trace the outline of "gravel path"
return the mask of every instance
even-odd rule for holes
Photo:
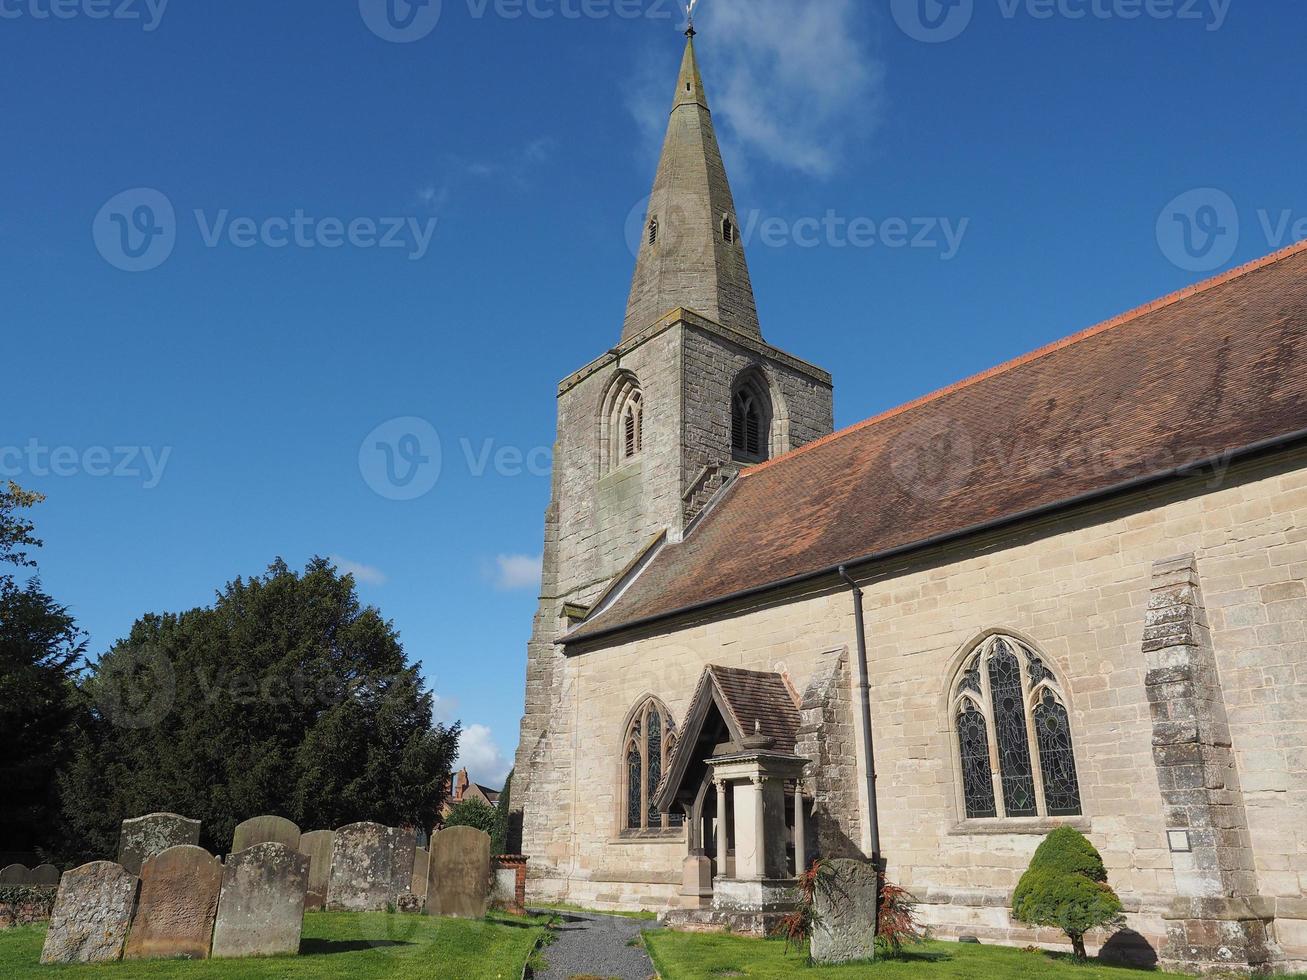
[[[576,976],[623,980],[649,980],[655,972],[650,959],[641,942],[630,945],[641,932],[659,928],[656,921],[588,913],[558,912],[562,920],[555,932],[556,939],[540,953],[547,965],[545,972],[536,974],[537,980],[568,980]]]

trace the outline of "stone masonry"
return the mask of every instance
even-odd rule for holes
[[[858,842],[862,833],[857,821],[858,807],[856,727],[847,649],[832,656],[829,666],[815,673],[804,692],[800,708],[801,723],[794,752],[811,760],[805,772],[805,781],[813,800],[813,814],[807,825],[810,838],[815,835],[816,851],[809,851],[811,858],[854,859],[863,858]]]
[[[1143,643],[1147,672],[1145,681],[1153,722],[1153,756],[1163,801],[1177,895],[1167,915],[1167,941],[1161,956],[1164,965],[1192,973],[1215,964],[1226,968],[1261,969],[1273,961],[1275,950],[1267,929],[1274,916],[1260,896],[1253,851],[1216,658],[1201,591],[1196,557],[1190,554],[1155,563]]]

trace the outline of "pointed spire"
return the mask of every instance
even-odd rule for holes
[[[751,337],[762,338],[733,198],[714,129],[694,44],[695,31],[691,25],[678,79],[674,101],[641,239],[622,336],[627,340],[677,308],[684,308]]]

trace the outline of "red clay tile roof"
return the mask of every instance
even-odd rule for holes
[[[777,747],[791,752],[795,744],[800,721],[799,710],[781,674],[710,665],[705,672],[713,678],[732,716],[728,723],[742,739],[758,733],[775,740]]]
[[[1242,267],[745,471],[682,543],[665,547],[614,605],[566,637],[573,642],[884,552],[902,549],[1096,493],[1307,429],[1307,242]]]

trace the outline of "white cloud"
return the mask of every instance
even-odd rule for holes
[[[497,573],[495,579],[497,588],[506,591],[515,590],[538,589],[540,585],[542,572],[542,556],[516,555],[499,555],[496,559]]]
[[[852,136],[865,136],[880,123],[885,69],[872,52],[871,19],[865,0],[820,0],[803,4],[790,0],[705,0],[696,12],[697,45],[720,138],[743,152],[726,156],[738,162],[756,156],[812,176],[828,176],[838,168]],[[665,64],[656,89],[643,82],[629,107],[647,132],[652,126],[662,138],[671,92]]]
[[[512,766],[501,748],[495,741],[490,727],[479,724],[471,724],[462,730],[459,745],[459,756],[455,768],[467,768],[472,780],[495,789],[501,788]]]
[[[353,561],[338,555],[332,555],[329,559],[337,568],[342,573],[353,575],[356,581],[363,584],[378,586],[384,585],[388,577],[377,567]]]

